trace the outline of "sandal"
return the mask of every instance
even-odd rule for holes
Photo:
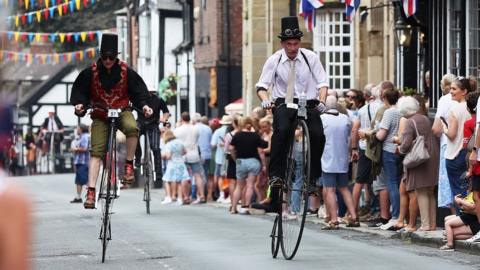
[[[439,248],[439,250],[444,251],[454,251],[454,247],[452,246],[450,246],[447,244],[444,245]]]
[[[328,224],[320,229],[324,230],[338,230],[339,228],[339,222],[331,222],[327,223]]]
[[[360,223],[358,218],[354,219],[349,219],[346,224],[346,227],[360,227]]]

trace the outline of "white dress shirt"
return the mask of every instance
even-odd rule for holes
[[[295,58],[296,78],[294,89],[294,98],[298,98],[301,92],[305,91],[308,100],[318,99],[318,89],[329,86],[327,75],[316,53],[306,49],[300,48],[299,52]],[[287,89],[290,66],[289,59],[284,49],[280,49],[267,59],[256,87],[267,89],[273,84],[272,99],[285,98]],[[311,67],[311,72],[301,53],[302,51]]]

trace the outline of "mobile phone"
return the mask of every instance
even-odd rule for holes
[[[442,115],[440,118],[444,125],[448,128],[448,124],[446,120]]]

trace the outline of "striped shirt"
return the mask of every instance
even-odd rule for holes
[[[383,143],[383,147],[382,149],[388,152],[392,153],[396,153],[397,145],[393,141],[393,137],[397,136],[400,120],[401,116],[399,110],[395,107],[391,107],[386,109],[381,122],[379,128],[387,130],[387,136]]]

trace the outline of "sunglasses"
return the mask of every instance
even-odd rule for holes
[[[111,61],[113,61],[118,57],[115,55],[101,55],[101,59],[104,61],[108,60],[107,59]]]
[[[284,34],[286,36],[296,36],[300,34],[301,33],[303,33],[297,28],[295,29],[285,29]]]

